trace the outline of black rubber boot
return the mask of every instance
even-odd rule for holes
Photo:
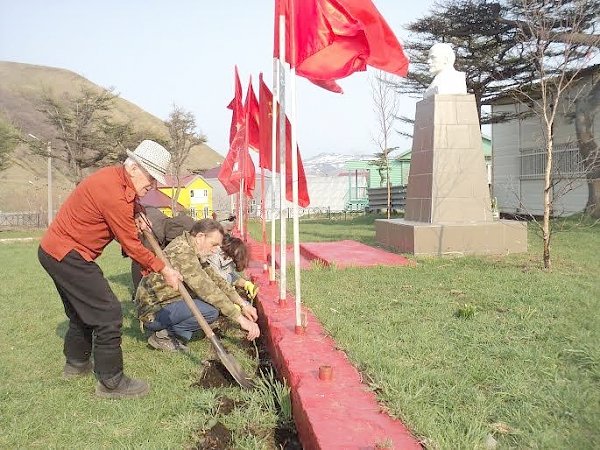
[[[148,394],[150,387],[145,381],[137,379],[133,379],[126,376],[122,375],[120,380],[114,388],[106,387],[113,385],[112,380],[108,380],[104,382],[98,381],[95,392],[96,396],[104,398],[118,399],[135,398],[142,397]]]
[[[72,360],[66,362],[63,371],[63,378],[70,379],[75,377],[87,375],[91,373],[93,369],[93,365],[91,360],[81,362]]]

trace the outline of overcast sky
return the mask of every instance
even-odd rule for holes
[[[222,154],[226,154],[231,113],[226,107],[233,95],[233,69],[237,63],[245,89],[250,74],[256,81],[261,70],[269,86],[272,75],[273,0],[267,0],[85,0],[0,0],[0,60],[59,67],[73,71],[104,87],[114,87],[121,96],[162,119],[166,119],[174,103],[194,113],[199,129],[208,136],[209,145]],[[345,93],[341,95],[322,90],[303,79],[298,78],[298,135],[303,157],[308,158],[322,152],[368,154],[376,152],[372,139],[376,132],[369,82],[369,72],[362,72],[340,81]],[[373,0],[400,40],[408,38],[403,25],[427,13],[434,1]],[[401,111],[403,115],[414,115],[415,100],[403,97]],[[409,149],[411,142],[407,139],[398,137],[392,144]]]

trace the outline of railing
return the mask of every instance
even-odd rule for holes
[[[20,212],[0,213],[0,227],[14,227],[37,228],[41,228],[47,225],[46,213],[34,212],[29,211],[27,212]]]
[[[380,187],[376,188],[368,188],[368,203],[367,210],[370,212],[379,212],[387,210],[388,204],[388,191],[387,187]],[[391,209],[397,211],[404,211],[406,203],[406,186],[391,186]]]
[[[585,170],[578,147],[576,143],[556,144],[552,150],[553,160],[553,177],[576,178],[580,178],[585,177]],[[545,173],[547,156],[545,150],[538,147],[520,149],[521,165],[521,179],[539,179],[543,178]]]
[[[329,207],[309,207],[305,208],[298,208],[298,212],[300,220],[316,219],[339,220],[347,220],[358,215],[364,215],[366,212],[364,208],[357,210],[348,209],[342,210],[334,210]],[[280,210],[268,208],[265,210],[267,219],[271,220],[274,216],[275,220],[280,218]],[[292,219],[293,215],[293,208],[290,207],[283,210],[282,215],[285,219]],[[253,219],[260,218],[260,209],[249,211],[248,217]],[[226,217],[226,214],[218,214],[219,219]]]

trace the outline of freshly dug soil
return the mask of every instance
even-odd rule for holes
[[[220,360],[208,360],[203,362],[204,367],[198,381],[191,386],[206,388],[229,387],[237,384],[235,380],[225,367]]]
[[[224,396],[219,398],[218,410],[217,411],[219,414],[226,415],[230,414],[235,408],[241,404],[241,402],[238,402],[228,397]]]
[[[211,429],[207,430],[202,439],[199,443],[196,449],[201,450],[221,450],[229,448],[232,441],[231,431],[220,422],[217,422]]]

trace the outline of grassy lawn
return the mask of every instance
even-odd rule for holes
[[[150,395],[142,399],[114,401],[97,399],[94,395],[95,380],[91,377],[66,381],[61,378],[63,364],[62,345],[67,323],[60,300],[52,283],[37,261],[37,241],[0,243],[0,314],[4,323],[0,338],[0,448],[178,448],[187,447],[210,448],[206,442],[209,431],[218,428],[217,422],[233,432],[231,446],[244,449],[275,449],[274,429],[281,418],[270,395],[265,395],[265,389],[246,392],[235,386],[208,388],[198,387],[203,359],[214,358],[210,345],[204,340],[191,341],[191,354],[167,354],[149,349],[133,315],[130,293],[129,259],[121,258],[118,245],[110,245],[99,261],[116,294],[122,301],[125,316],[123,343],[126,374],[148,380],[152,388]],[[239,348],[240,336],[236,329],[230,329],[221,341],[252,374],[257,364],[249,355],[255,353],[254,348]]]
[[[430,448],[453,449],[483,448],[489,434],[498,442],[498,448],[600,449],[600,287],[600,225],[555,234],[553,245],[553,272],[541,270],[541,242],[530,226],[529,253],[504,257],[416,258],[416,267],[355,269],[318,268],[302,272],[303,300],[315,313],[340,346],[363,372],[391,414],[401,418]],[[367,243],[374,242],[373,218],[366,216],[346,222],[301,221],[301,240],[308,241],[355,239]],[[289,271],[290,289],[293,285],[293,271]]]
[[[8,239],[27,238],[38,238],[42,236],[46,229],[4,229],[0,231],[0,240]]]
[[[556,234],[553,244],[553,271],[541,270],[541,244],[534,232],[530,232],[530,253],[505,257],[417,258],[415,267],[354,269],[317,268],[303,272],[303,299],[369,381],[388,411],[401,419],[432,449],[480,449],[491,435],[501,448],[600,449],[600,296],[599,225]],[[123,347],[127,374],[147,379],[152,385],[151,395],[143,399],[126,401],[99,400],[93,395],[94,381],[91,377],[70,381],[62,380],[62,337],[67,323],[57,293],[37,261],[35,240],[0,244],[0,312],[5,322],[0,338],[0,448],[104,448],[127,447],[150,448],[191,447],[206,448],[204,433],[219,422],[232,431],[231,448],[277,449],[272,430],[280,418],[272,399],[261,390],[246,393],[236,387],[198,388],[202,360],[213,357],[210,347],[203,339],[191,343],[191,355],[171,355],[149,350],[134,318],[130,298],[129,260],[121,258],[118,246],[112,244],[98,261],[123,304],[125,314]],[[312,220],[301,221],[301,238],[305,241],[352,239],[374,244],[373,216],[361,216],[347,221]],[[256,365],[247,348],[241,349],[236,331],[231,329],[222,341],[250,373]],[[235,406],[226,414],[225,399]],[[259,227],[255,222],[250,227],[255,234]]]

